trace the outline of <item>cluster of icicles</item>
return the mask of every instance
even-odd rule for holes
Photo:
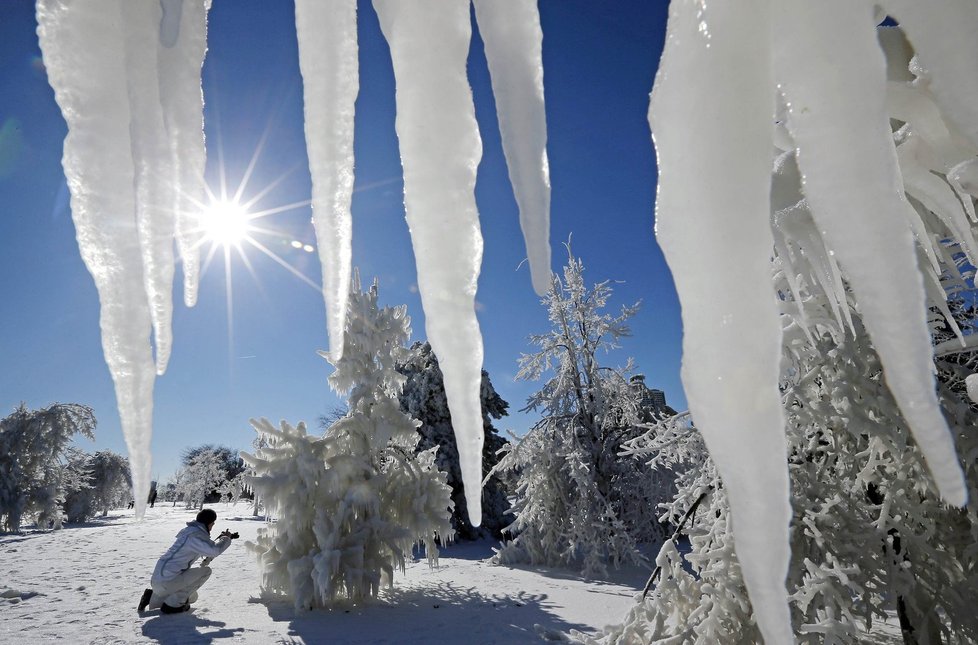
[[[904,29],[877,41],[877,5],[863,0],[754,0],[745,6],[699,0],[674,0],[649,115],[659,160],[656,234],[673,271],[684,318],[684,380],[692,414],[721,470],[735,517],[737,550],[759,625],[768,643],[792,640],[784,588],[790,514],[783,423],[778,383],[782,331],[770,275],[773,248],[799,303],[815,288],[831,301],[839,330],[849,314],[845,278],[885,368],[886,378],[946,500],[961,506],[967,497],[951,438],[935,398],[926,315],[928,303],[945,308],[939,276],[958,271],[948,238],[973,262],[974,197],[978,191],[978,15],[969,0],[949,0],[934,8],[903,0],[881,2]],[[155,2],[37,0],[38,31],[48,75],[69,128],[63,158],[79,245],[99,292],[104,353],[115,382],[119,410],[131,457],[138,514],[148,489],[153,382],[169,357],[174,237],[184,265],[186,303],[195,301],[199,238],[193,215],[204,194],[201,78],[209,0],[162,0]],[[458,442],[471,521],[479,524],[482,429],[478,392],[483,349],[473,304],[483,248],[473,190],[482,148],[466,71],[471,32],[469,0],[373,0],[391,53],[397,86],[397,128],[404,171],[406,213],[412,236],[428,338],[440,360]],[[355,0],[296,0],[296,21],[305,99],[305,121],[330,347],[340,349],[350,277],[354,105],[359,83]],[[549,288],[549,200],[539,15],[534,0],[473,0],[488,60],[504,144],[536,292]],[[904,124],[894,135],[890,117]]]
[[[787,643],[793,640],[784,584],[788,561],[789,491],[783,416],[778,384],[783,334],[771,278],[772,248],[800,308],[802,325],[843,331],[850,324],[847,286],[880,357],[887,382],[946,502],[965,505],[967,493],[951,436],[936,399],[927,306],[941,307],[950,321],[940,277],[961,280],[957,262],[975,262],[974,205],[978,181],[978,6],[963,0],[932,5],[906,0],[865,1],[861,0],[785,0],[736,3],[675,0],[671,3],[666,43],[648,114],[660,165],[655,231],[674,275],[682,307],[684,329],[683,380],[693,418],[717,464],[730,500],[736,549],[759,626],[767,643]],[[803,303],[813,295],[830,302],[835,321],[807,319]],[[876,31],[883,13],[893,16],[902,28]]]
[[[100,294],[103,350],[114,380],[121,420],[131,458],[137,514],[142,515],[149,483],[154,375],[164,373],[170,352],[175,236],[184,266],[187,306],[196,300],[201,233],[195,219],[204,200],[201,75],[210,0],[101,1],[37,0],[38,35],[49,79],[69,129],[63,159],[80,250]],[[419,289],[427,320],[427,337],[439,357],[454,422],[471,521],[480,524],[483,426],[479,395],[483,347],[474,305],[483,246],[473,190],[482,149],[466,69],[472,29],[469,0],[375,0],[374,6],[389,44],[398,89],[396,126],[404,171],[406,214],[417,260]],[[295,6],[315,228],[319,249],[330,346],[336,359],[341,349],[351,270],[354,106],[359,87],[356,0],[296,0]],[[527,248],[533,286],[541,296],[550,285],[549,214],[550,191],[542,81],[542,36],[536,2],[473,0],[491,74],[502,136]],[[155,362],[150,341],[151,327],[156,347]]]

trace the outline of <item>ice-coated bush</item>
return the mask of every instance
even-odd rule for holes
[[[430,563],[437,562],[437,541],[451,539],[451,490],[446,483],[446,475],[435,468],[435,448],[416,454],[418,422],[401,411],[397,398],[405,378],[394,367],[406,355],[404,344],[411,333],[405,307],[378,307],[377,284],[361,293],[358,276],[351,292],[342,359],[336,360],[329,382],[339,393],[349,393],[348,414],[335,422],[322,437],[307,434],[304,422],[294,427],[283,421],[277,428],[264,419],[251,422],[266,444],[253,454],[241,453],[252,473],[245,477],[274,520],[249,547],[259,558],[264,594],[289,596],[297,610],[329,605],[339,600],[362,601],[377,595],[382,583],[393,584],[395,570],[403,570],[414,546],[421,544]]]

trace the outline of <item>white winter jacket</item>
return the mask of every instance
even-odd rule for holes
[[[216,541],[212,541],[205,525],[197,521],[191,521],[178,534],[175,542],[159,560],[156,566],[152,577],[152,581],[168,581],[174,578],[191,567],[199,557],[213,558],[221,554],[227,549],[231,542],[229,537],[221,537]]]

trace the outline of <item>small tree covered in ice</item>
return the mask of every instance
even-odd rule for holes
[[[237,450],[227,446],[211,444],[204,444],[199,446],[186,449],[182,455],[182,464],[187,467],[194,463],[195,457],[205,453],[210,453],[208,460],[217,461],[224,473],[224,481],[220,482],[214,489],[206,493],[204,501],[206,503],[219,500],[223,496],[222,489],[226,489],[225,484],[240,476],[245,471],[245,465]]]
[[[220,487],[227,480],[226,461],[220,452],[212,449],[205,449],[197,452],[189,457],[185,465],[177,474],[177,490],[188,508],[202,507],[207,497]]]
[[[328,380],[339,393],[349,392],[349,414],[335,422],[322,437],[308,435],[303,422],[294,427],[283,421],[278,429],[265,420],[251,422],[258,433],[269,441],[267,446],[242,457],[255,473],[246,478],[276,521],[248,546],[259,555],[263,592],[290,596],[297,610],[328,605],[342,598],[357,602],[376,595],[384,578],[391,585],[395,569],[403,570],[414,544],[423,544],[430,563],[437,560],[436,540],[451,538],[451,490],[435,466],[435,448],[416,454],[418,422],[401,412],[397,398],[405,378],[395,369],[396,361],[405,359],[404,343],[411,333],[405,307],[379,308],[376,282],[367,293],[360,292],[359,277],[354,277],[342,357],[333,363],[336,369]]]
[[[626,322],[637,310],[637,305],[625,306],[617,317],[603,311],[612,292],[606,281],[588,289],[584,282],[582,262],[571,254],[562,279],[555,275],[545,301],[553,327],[549,333],[530,336],[538,351],[521,357],[518,378],[534,381],[550,373],[542,388],[530,397],[526,410],[543,412],[543,416],[519,443],[509,449],[494,471],[515,473],[518,479],[514,502],[516,520],[508,530],[518,534],[497,556],[499,562],[528,560],[535,563],[581,567],[587,576],[605,569],[607,561],[615,564],[643,561],[636,547],[639,540],[661,538],[654,505],[667,494],[654,488],[659,482],[641,471],[639,463],[617,456],[623,442],[635,436],[638,421],[637,398],[623,371],[600,367],[598,353],[617,347],[618,340],[631,334]]]
[[[429,343],[416,342],[411,348],[407,359],[397,364],[397,370],[407,378],[399,398],[401,410],[421,423],[418,429],[421,439],[416,448],[416,453],[437,447],[436,462],[438,469],[447,474],[447,482],[451,486],[453,506],[452,523],[456,535],[466,539],[474,539],[487,534],[499,537],[503,529],[513,521],[503,483],[495,474],[486,477],[499,460],[498,451],[507,443],[492,424],[492,419],[499,419],[507,414],[508,403],[501,398],[493,387],[487,372],[483,369],[480,395],[483,415],[484,441],[482,458],[484,482],[482,492],[482,525],[475,529],[468,520],[464,491],[455,436],[444,387],[444,379],[436,357]]]
[[[70,442],[78,433],[93,440],[96,421],[92,408],[79,404],[55,404],[40,410],[30,410],[22,403],[13,413],[0,420],[0,525],[4,531],[18,532],[24,518],[33,517],[40,528],[45,528],[50,524],[57,528],[61,526],[64,478]]]
[[[79,476],[74,477],[76,484],[66,486],[64,509],[68,522],[83,522],[93,517],[100,511],[103,517],[107,515],[108,510],[121,507],[131,499],[132,491],[131,475],[128,458],[105,449],[92,454],[78,453],[77,457],[69,462],[69,471],[77,471]]]

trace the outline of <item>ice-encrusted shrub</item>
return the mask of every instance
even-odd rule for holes
[[[359,278],[355,278],[350,298],[343,354],[328,382],[340,393],[349,393],[349,413],[330,426],[323,437],[308,435],[303,422],[294,427],[283,421],[277,429],[265,419],[251,423],[268,444],[252,454],[241,453],[251,470],[246,479],[275,521],[260,531],[257,542],[247,544],[259,558],[263,593],[289,596],[297,610],[328,605],[343,599],[356,602],[375,596],[384,581],[392,585],[395,569],[403,571],[415,545],[422,544],[430,564],[438,561],[437,539],[451,539],[451,490],[446,483],[446,476],[435,467],[435,448],[415,454],[418,422],[401,412],[397,397],[405,378],[395,370],[395,362],[405,357],[404,343],[411,333],[405,307],[379,308],[376,282],[366,293],[360,291]]]

